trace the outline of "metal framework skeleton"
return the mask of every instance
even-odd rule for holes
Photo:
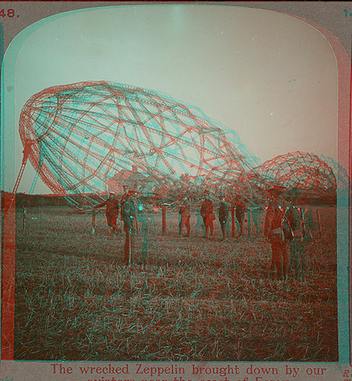
[[[262,164],[257,169],[264,181],[268,183],[273,183],[288,189],[298,188],[310,193],[313,196],[321,196],[335,193],[337,185],[335,176],[331,167],[321,158],[314,154],[308,153],[298,152],[278,156]]]
[[[156,188],[165,187],[165,182],[170,187],[184,173],[191,179],[204,178],[203,187],[218,185],[220,189],[235,187],[246,193],[249,199],[258,199],[262,190],[270,184],[276,184],[289,188],[295,187],[312,190],[315,194],[324,194],[336,191],[336,180],[333,172],[324,160],[312,154],[298,152],[277,157],[260,165],[258,160],[242,142],[236,132],[229,133],[222,124],[209,118],[199,109],[174,100],[167,94],[109,82],[84,82],[48,88],[31,97],[22,109],[19,126],[19,132],[24,148],[23,162],[14,190],[16,192],[28,158],[42,180],[55,194],[64,195],[75,207],[90,206],[95,202],[89,195],[106,192],[106,183],[119,171],[136,169],[141,173],[152,174],[156,180]],[[73,195],[79,195],[79,202],[74,201]]]

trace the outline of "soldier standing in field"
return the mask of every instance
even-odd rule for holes
[[[121,213],[120,217],[121,221],[123,221],[122,210],[123,205],[126,199],[128,192],[128,187],[129,186],[125,185],[123,187],[123,192],[124,192],[121,198],[120,205],[121,211]]]
[[[239,238],[243,237],[242,236],[243,230],[243,224],[245,213],[247,208],[243,201],[242,197],[240,195],[236,195],[235,206],[236,204],[236,216],[237,226],[239,234]]]
[[[158,205],[157,204],[153,204],[152,207],[150,215],[152,223],[153,231],[155,234],[156,232],[156,227],[155,216],[159,211]]]
[[[195,232],[196,236],[198,236],[198,231],[200,227],[203,232],[203,238],[205,235],[205,228],[203,219],[200,212],[200,209],[196,209],[195,214],[196,219]],[[198,199],[198,202],[201,204],[204,200],[202,199]]]
[[[124,202],[121,209],[121,214],[123,219],[124,225],[124,230],[126,234],[126,238],[124,247],[124,251],[125,263],[128,264],[132,264],[133,241],[133,232],[134,220],[136,216],[136,212],[135,205],[132,199],[132,194],[126,194]]]
[[[313,210],[311,206],[310,205],[306,205],[303,211],[303,216],[305,224],[304,227],[304,240],[314,240],[315,222],[313,216]]]
[[[297,198],[295,194],[290,201],[287,212],[287,219],[292,229],[293,236],[289,243],[290,250],[291,264],[294,270],[296,280],[304,280],[304,276],[306,264],[305,254],[304,235],[304,228],[303,213],[302,209],[296,206],[297,202]]]
[[[113,193],[111,192],[109,195],[108,199],[94,208],[95,209],[97,209],[101,207],[106,206],[106,213],[107,223],[109,227],[109,235],[110,237],[113,233],[117,233],[118,231],[116,224],[117,218],[119,211],[120,206],[118,200],[115,198]]]
[[[227,230],[227,224],[229,213],[229,205],[225,200],[225,196],[222,195],[220,198],[220,204],[218,212],[218,216],[221,228],[222,234],[222,240],[226,240]]]
[[[142,249],[142,260],[144,265],[149,265],[150,261],[150,234],[153,227],[153,222],[152,215],[150,212],[150,205],[146,202],[141,202],[138,206],[138,214],[142,227],[143,240]]]
[[[191,227],[189,223],[189,221],[191,217],[191,206],[187,197],[184,197],[184,198],[181,204],[179,205],[178,210],[180,217],[178,228],[178,234],[180,238],[182,235],[182,230],[184,226],[186,226],[187,232],[186,238],[187,237],[189,237],[191,233]]]
[[[284,200],[282,196],[282,189],[279,187],[275,187],[269,191],[271,194],[271,199],[267,209],[264,230],[264,236],[268,239],[271,244],[272,252],[272,260],[271,269],[276,270],[276,278],[279,280],[286,280],[288,276],[288,272],[290,263],[290,253],[287,238],[284,233],[287,229],[284,228],[286,209],[284,205]]]
[[[201,210],[200,211],[205,227],[205,238],[213,237],[213,221],[215,218],[215,216],[213,212],[213,204],[209,197],[209,191],[205,191],[204,194],[205,198],[201,206]],[[210,232],[210,237],[209,235]]]
[[[262,210],[260,205],[258,204],[254,204],[247,209],[247,214],[248,234],[248,239],[252,237],[256,239],[259,233],[259,226],[261,215]],[[251,218],[256,231],[256,232],[254,237],[251,235]]]

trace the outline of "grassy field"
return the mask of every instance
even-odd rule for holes
[[[29,208],[24,229],[21,212],[16,217],[15,360],[168,361],[338,361],[336,266],[336,207],[319,207],[322,224],[322,239],[306,242],[307,276],[304,283],[273,281],[268,271],[271,259],[270,245],[262,238],[220,241],[220,228],[216,225],[214,240],[207,240],[194,236],[195,216],[192,221],[191,238],[178,238],[177,215],[167,215],[167,236],[161,236],[161,215],[156,216],[156,232],[152,234],[151,263],[147,268],[141,265],[141,233],[137,234],[133,267],[126,267],[123,263],[124,233],[109,238],[104,214],[97,216],[95,236],[91,234],[91,217],[74,213],[66,207]]]

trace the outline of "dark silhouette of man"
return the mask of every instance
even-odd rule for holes
[[[245,213],[247,208],[241,196],[240,195],[236,195],[235,205],[236,207],[236,218],[238,226],[239,237],[241,237],[243,232],[243,224]]]
[[[119,213],[119,210],[120,206],[118,200],[115,198],[113,193],[110,193],[108,199],[94,208],[95,209],[97,209],[101,207],[106,206],[106,213],[107,223],[109,227],[109,236],[114,233],[117,233],[118,230],[116,225],[117,217]]]
[[[129,187],[126,185],[124,185],[123,188],[123,192],[124,192],[121,198],[120,205],[121,203],[121,210],[122,212],[122,207],[127,195],[129,191]],[[121,220],[123,220],[122,215],[121,213]]]
[[[222,240],[226,240],[227,226],[227,222],[229,214],[229,205],[225,200],[225,196],[222,195],[220,198],[220,204],[218,212],[218,216],[221,228],[222,234]]]
[[[195,233],[198,237],[198,231],[200,227],[203,232],[203,236],[205,236],[206,232],[205,233],[205,228],[203,219],[200,213],[200,210],[197,210],[195,213],[196,219],[197,217],[195,229]]]
[[[151,244],[150,234],[153,227],[153,219],[151,210],[150,205],[146,202],[141,202],[138,206],[138,214],[142,227],[143,240],[142,249],[142,258],[143,264],[148,265],[150,264],[150,242]]]
[[[303,209],[302,211],[305,224],[304,225],[304,240],[312,240],[314,239],[315,223],[313,215],[313,210],[311,206],[306,204]]]
[[[294,270],[296,280],[304,280],[305,269],[306,265],[305,253],[304,234],[304,229],[303,210],[297,206],[297,195],[295,192],[289,203],[287,214],[287,219],[291,227],[292,231],[292,240],[289,241],[290,254],[291,260],[291,264]]]
[[[204,194],[205,198],[201,206],[201,211],[200,211],[205,227],[205,238],[213,237],[213,221],[215,218],[213,211],[213,204],[209,197],[209,191],[205,191]],[[210,237],[209,235],[210,232]]]
[[[124,230],[126,234],[126,238],[124,247],[125,263],[132,264],[133,242],[133,232],[134,220],[136,216],[136,212],[135,205],[132,198],[132,194],[127,193],[123,205],[121,209],[121,214],[123,219],[124,225]]]
[[[288,272],[290,263],[290,252],[284,232],[284,222],[286,213],[286,209],[282,195],[283,190],[279,187],[274,187],[269,192],[271,197],[266,214],[264,230],[264,236],[268,239],[271,244],[272,252],[272,260],[271,269],[276,270],[276,278],[279,280],[286,280],[288,276]]]
[[[253,201],[249,207],[247,205],[247,222],[248,230],[247,234],[248,238],[252,238],[251,237],[255,238],[258,236],[259,232],[259,225],[261,217],[262,209],[261,204],[257,201],[259,200],[255,198],[251,200]],[[251,232],[252,231],[251,220],[253,221],[253,224],[255,228],[255,235],[252,235]]]

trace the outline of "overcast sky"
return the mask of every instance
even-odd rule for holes
[[[274,12],[240,7],[170,5],[164,6],[110,7],[66,13],[47,19],[52,22],[39,23],[34,32],[21,41],[16,37],[10,45],[11,52],[17,56],[15,61],[5,54],[5,112],[11,112],[7,102],[15,96],[15,117],[5,125],[8,134],[16,133],[16,163],[14,176],[6,176],[4,190],[12,189],[21,164],[23,148],[18,136],[18,123],[21,110],[28,98],[47,87],[84,81],[103,80],[126,84],[167,93],[177,100],[199,107],[210,117],[237,131],[244,144],[263,162],[279,155],[297,151],[316,153],[337,159],[337,63],[332,49],[324,36],[311,26],[290,16]],[[18,191],[28,192],[34,177],[34,171],[29,162]],[[35,193],[51,193],[42,182],[38,181]],[[8,85],[14,82],[14,90]]]

